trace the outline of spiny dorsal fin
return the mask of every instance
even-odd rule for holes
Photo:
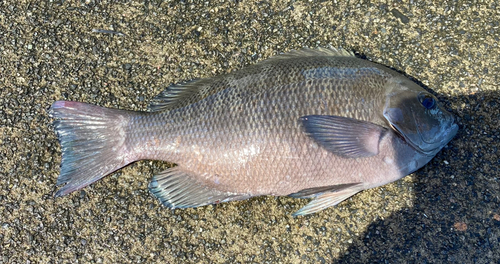
[[[229,88],[229,81],[236,77],[236,71],[227,75],[217,76],[210,78],[198,79],[184,83],[170,86],[155,97],[151,102],[149,108],[150,111],[170,110],[190,105],[225,89]],[[355,56],[353,53],[341,48],[337,49],[331,48],[318,48],[314,49],[306,48],[299,50],[293,50],[289,52],[277,55],[245,68],[249,72],[257,72],[273,63],[279,63],[279,61],[304,57],[326,56],[345,57]]]
[[[353,53],[342,48],[325,48],[319,47],[315,49],[308,48],[304,48],[299,50],[293,50],[286,53],[280,54],[272,57],[267,60],[263,61],[264,63],[268,62],[272,62],[274,60],[291,59],[289,58],[308,57],[326,56],[341,57],[353,57],[354,55]]]

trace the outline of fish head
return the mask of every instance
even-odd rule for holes
[[[437,98],[407,78],[401,77],[395,77],[387,83],[387,95],[385,105],[383,111],[383,115],[391,127],[413,148],[418,152],[427,156],[433,156],[455,136],[458,130],[458,126],[455,122],[455,118],[453,114],[449,112],[439,103]]]

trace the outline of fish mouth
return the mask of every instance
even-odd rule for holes
[[[424,149],[419,146],[413,142],[407,137],[395,126],[389,122],[389,124],[393,131],[395,131],[395,134],[399,137],[407,144],[415,150],[421,154],[428,156],[433,156],[450,141],[451,141],[456,134],[458,130],[458,126],[454,121],[448,129],[444,132],[446,136],[441,140],[439,145],[438,145],[434,148],[428,149]],[[423,139],[420,133],[419,132],[419,136],[422,141],[428,144],[431,144],[423,140]]]

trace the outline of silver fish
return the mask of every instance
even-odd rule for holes
[[[78,190],[135,161],[146,159],[169,161],[178,164],[153,177],[149,185],[151,192],[165,205],[171,208],[186,208],[244,199],[262,195],[287,196],[314,199],[293,215],[307,215],[337,204],[360,191],[390,183],[415,171],[430,161],[455,135],[458,129],[453,116],[439,105],[435,97],[404,76],[383,66],[357,58],[345,50],[317,49],[305,49],[277,56],[229,74],[198,80],[168,88],[153,99],[148,112],[140,112],[111,109],[77,102],[56,101],[50,110],[62,149],[61,172],[56,184],[65,186],[56,192],[56,197]]]

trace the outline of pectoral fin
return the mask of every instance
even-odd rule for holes
[[[305,132],[319,144],[329,151],[343,157],[350,158],[360,158],[373,156],[379,153],[379,145],[380,139],[384,136],[386,129],[378,125],[368,122],[345,117],[331,116],[312,115],[310,116],[305,116],[301,118]]]
[[[329,191],[321,193],[317,193],[315,197],[311,191],[315,189],[307,189],[303,191],[290,195],[291,197],[306,198],[316,197],[308,204],[296,212],[292,214],[294,216],[305,215],[314,213],[335,205],[364,189],[362,183],[353,183],[351,184],[345,184],[333,186],[329,186]],[[327,187],[322,187],[318,189],[324,190]]]

